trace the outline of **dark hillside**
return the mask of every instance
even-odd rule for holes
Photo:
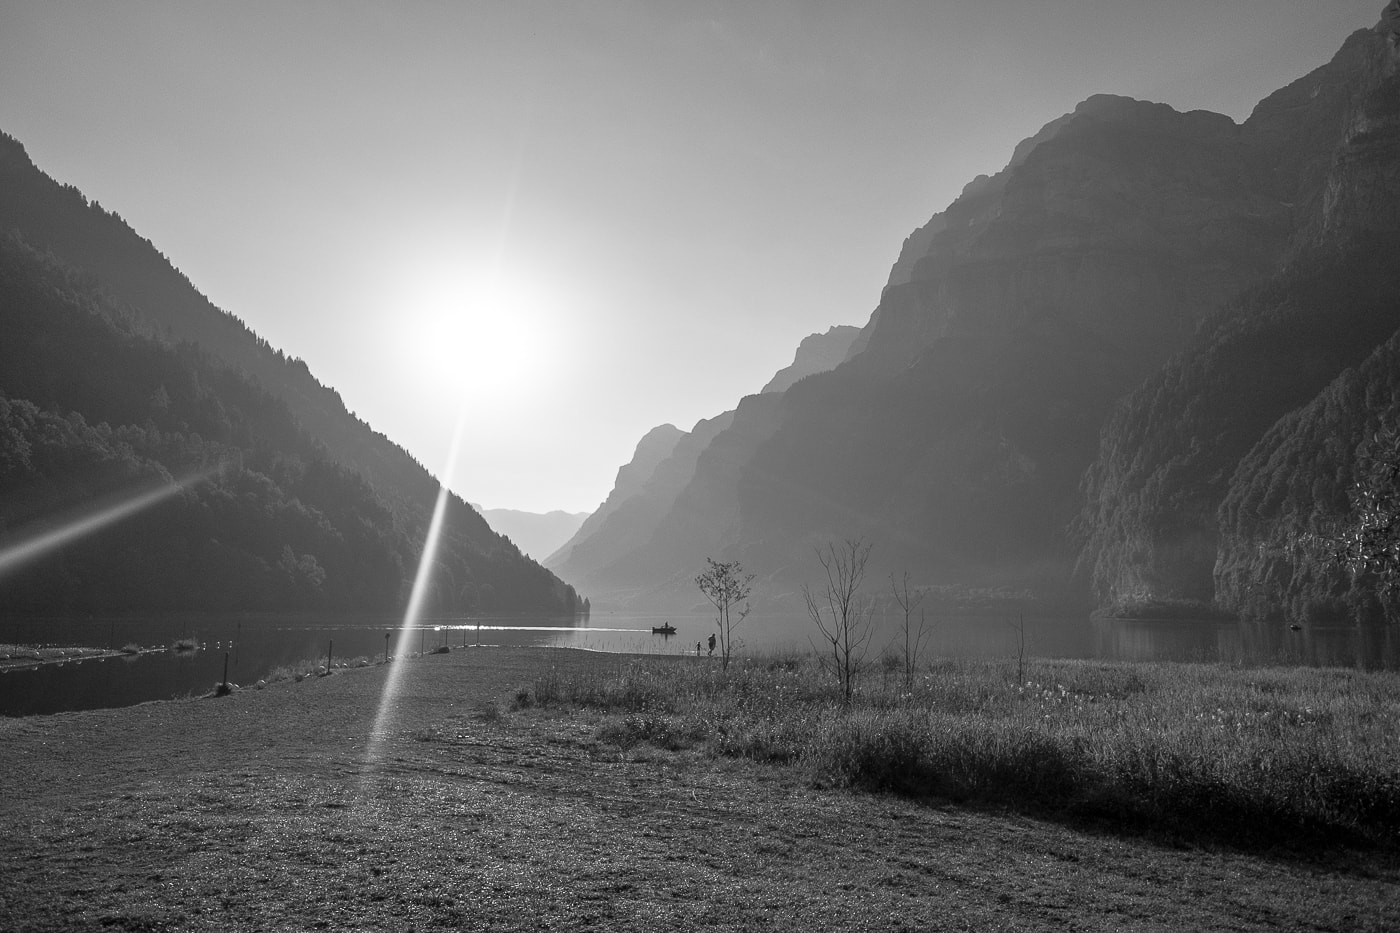
[[[1309,600],[1333,598],[1330,584],[1279,587],[1274,571],[1237,553],[1241,536],[1273,546],[1296,530],[1294,509],[1240,512],[1238,502],[1221,512],[1230,527],[1222,530],[1216,515],[1227,495],[1248,498],[1243,459],[1279,419],[1309,402],[1347,367],[1357,365],[1400,326],[1400,61],[1400,54],[1375,33],[1354,34],[1331,63],[1263,101],[1243,129],[1261,146],[1276,147],[1280,157],[1272,180],[1290,199],[1296,226],[1286,270],[1251,290],[1206,323],[1187,350],[1127,399],[1104,428],[1099,458],[1085,477],[1085,508],[1076,527],[1085,544],[1079,567],[1101,606],[1123,612],[1172,602],[1246,610],[1254,615],[1301,617]],[[1316,483],[1322,508],[1335,507],[1336,468],[1349,468],[1334,457],[1326,474],[1304,473],[1286,482],[1310,488]],[[1333,410],[1333,419],[1352,425],[1373,420],[1372,402],[1364,396],[1338,396],[1364,405],[1345,419]],[[1248,464],[1262,470],[1264,453],[1255,451]],[[1223,531],[1232,542],[1230,553],[1219,552]],[[1270,467],[1263,483],[1283,482]],[[1285,523],[1271,532],[1263,527],[1271,520]],[[1264,574],[1246,581],[1245,570]]]
[[[1400,622],[1400,605],[1378,598],[1373,579],[1353,578],[1336,563],[1328,543],[1350,519],[1352,492],[1363,470],[1361,459],[1378,433],[1400,424],[1400,335],[1399,331],[1357,366],[1342,373],[1313,402],[1281,419],[1238,462],[1219,512],[1220,543],[1214,578],[1219,605],[1244,616],[1331,622],[1355,618]]]
[[[1185,602],[1208,608],[1214,601],[1214,574],[1219,540],[1216,513],[1244,456],[1279,418],[1309,402],[1343,370],[1362,361],[1400,325],[1400,266],[1390,260],[1400,248],[1400,236],[1371,242],[1342,256],[1323,255],[1300,259],[1288,274],[1240,299],[1208,324],[1187,351],[1125,400],[1105,426],[1099,459],[1085,476],[1086,506],[1078,525],[1085,539],[1080,566],[1100,605],[1126,612],[1143,603]],[[1299,477],[1308,485],[1319,476]]]
[[[0,440],[0,539],[6,547],[96,510],[197,475],[205,477],[141,513],[29,563],[0,580],[0,603],[6,610],[50,613],[180,609],[336,609],[380,612],[401,609],[407,580],[416,565],[425,526],[422,510],[393,509],[360,474],[337,462],[303,429],[282,401],[193,342],[170,343],[152,334],[141,316],[96,285],[95,277],[40,253],[12,232],[0,239]],[[572,611],[574,593],[496,534],[479,535],[477,514],[458,502],[449,512],[430,609],[446,612],[476,608]]]
[[[287,357],[249,330],[242,321],[212,305],[150,242],[131,229],[121,217],[88,200],[76,187],[59,184],[36,167],[18,141],[0,132],[0,230],[15,230],[34,248],[87,275],[117,303],[131,309],[134,325],[172,342],[193,342],[214,358],[247,375],[285,403],[297,422],[325,447],[330,457],[363,473],[392,505],[429,509],[438,489],[435,479],[405,451],[348,412],[337,392],[317,382],[303,361]],[[483,520],[478,533],[490,534]]]
[[[1215,608],[1221,505],[1246,454],[1279,418],[1308,403],[1347,367],[1359,364],[1400,324],[1400,52],[1374,31],[1358,31],[1329,62],[1263,100],[1243,125],[1221,115],[1105,95],[1091,97],[1020,144],[1002,172],[972,180],[957,200],[905,239],[876,309],[839,367],[797,382],[772,399],[745,401],[695,462],[694,475],[662,516],[648,515],[652,531],[609,565],[606,578],[639,590],[679,581],[706,556],[742,559],[770,596],[793,592],[813,571],[813,544],[862,534],[874,543],[873,576],[909,571],[917,584],[970,587],[1053,604],[1125,609],[1166,602],[1195,612]],[[1221,607],[1238,606],[1238,597],[1221,594]]]
[[[1115,97],[1093,97],[1022,145],[1005,171],[976,183],[908,245],[864,335],[864,348],[833,371],[797,382],[775,402],[747,401],[698,462],[695,477],[647,545],[614,566],[613,579],[656,579],[665,565],[693,565],[697,547],[740,557],[761,574],[782,577],[788,590],[809,571],[813,541],[862,534],[876,542],[877,573],[909,569],[924,583],[1025,587],[1061,603],[1074,559],[1063,529],[1077,511],[1080,475],[1095,457],[1099,427],[1114,403],[1184,345],[1195,326],[1225,299],[1273,270],[1289,242],[1288,209],[1266,189],[1264,157],[1228,118]],[[916,259],[907,252],[926,243],[926,254]]]

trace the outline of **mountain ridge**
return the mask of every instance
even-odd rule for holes
[[[28,572],[22,600],[27,612],[61,608],[71,600],[65,580],[101,578],[127,609],[163,605],[176,593],[182,608],[198,608],[217,591],[220,607],[259,608],[352,604],[381,611],[401,604],[438,493],[438,483],[412,456],[347,411],[337,393],[316,381],[303,361],[286,356],[213,304],[149,242],[116,215],[40,171],[15,138],[0,133],[0,230],[5,234],[3,310],[7,321],[6,362],[0,373],[10,424],[4,438],[15,484],[0,497],[0,532],[24,536],[31,520],[48,521],[34,506],[81,502],[91,472],[157,476],[169,483],[187,460],[229,460],[234,465],[131,527],[158,528],[184,542],[182,557],[206,555],[185,584],[162,569],[188,563],[173,557],[158,563],[159,536],[133,540],[131,556],[151,558],[144,570],[128,569],[143,586],[119,582],[84,544]],[[573,612],[579,601],[575,590],[523,555],[459,497],[451,496],[428,607],[444,613],[476,609]],[[61,325],[86,345],[85,355],[66,354],[47,328]],[[170,378],[151,384],[152,374],[135,366],[113,369],[111,360],[145,359]],[[242,567],[250,586],[228,584],[220,565]],[[244,494],[263,505],[253,513],[229,504]],[[329,499],[306,485],[312,478],[327,484]],[[208,523],[213,514],[243,530]],[[103,608],[88,587],[85,606]],[[60,439],[48,447],[39,443],[46,431]],[[37,462],[25,451],[48,450]],[[367,595],[357,581],[376,584]]]
[[[1261,100],[1247,120],[1096,94],[1021,143],[1004,169],[972,180],[954,202],[905,239],[873,313],[839,365],[763,400],[747,398],[697,459],[694,475],[650,535],[588,579],[593,592],[653,593],[689,585],[685,571],[707,556],[743,559],[770,602],[791,598],[822,540],[861,535],[876,543],[875,573],[913,571],[918,584],[1004,593],[1043,606],[1120,606],[1124,589],[1091,582],[1095,553],[1144,563],[1141,580],[1181,576],[1166,555],[1189,553],[1198,607],[1234,611],[1228,598],[1216,606],[1209,535],[1155,553],[1117,532],[1144,497],[1142,486],[1111,502],[1100,493],[1106,463],[1139,456],[1132,397],[1153,398],[1152,380],[1173,385],[1175,368],[1248,320],[1236,359],[1246,386],[1272,346],[1294,345],[1304,363],[1265,408],[1231,413],[1229,393],[1200,389],[1159,398],[1153,417],[1166,425],[1206,403],[1238,439],[1221,455],[1209,492],[1184,511],[1164,499],[1164,519],[1213,527],[1225,488],[1218,480],[1275,420],[1310,399],[1393,331],[1384,305],[1384,249],[1354,251],[1351,246],[1394,230],[1400,187],[1395,146],[1400,100],[1393,81],[1397,51],[1375,32],[1358,30],[1330,61]],[[1302,333],[1328,337],[1325,318],[1287,311],[1305,293],[1346,304],[1351,337],[1325,353],[1303,336],[1288,345],[1287,321],[1307,322]],[[1350,293],[1339,281],[1351,264],[1373,271]],[[1137,585],[1135,599],[1179,598],[1180,593]],[[1248,333],[1266,342],[1251,355]]]

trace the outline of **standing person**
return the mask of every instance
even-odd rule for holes
[[[701,647],[701,642],[697,642],[696,647],[696,653],[697,659],[700,655]]]
[[[708,641],[709,655],[712,656],[716,646],[716,635],[712,632],[709,636]]]

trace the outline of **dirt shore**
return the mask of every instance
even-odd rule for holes
[[[1400,874],[1392,864],[1357,856],[1310,862],[1091,834],[1053,823],[810,787],[799,769],[711,759],[693,751],[622,750],[598,741],[589,715],[509,710],[510,695],[546,668],[628,663],[618,656],[563,650],[483,648],[430,656],[210,699],[161,702],[119,709],[0,721],[0,930],[760,930],[1400,930]],[[399,686],[382,717],[379,708],[392,667]]]

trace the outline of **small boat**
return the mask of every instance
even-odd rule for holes
[[[672,635],[676,633],[676,627],[668,622],[660,626],[652,626],[652,634]]]

